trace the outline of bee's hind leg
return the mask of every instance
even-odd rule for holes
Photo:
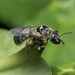
[[[33,46],[34,41],[33,43],[33,40],[28,40],[26,43],[26,47],[27,55],[29,55],[29,49],[32,44]]]

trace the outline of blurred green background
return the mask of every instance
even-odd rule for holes
[[[32,26],[32,25],[36,26],[43,25],[47,25],[52,28],[52,29],[57,30],[61,33],[60,34],[67,32],[73,32],[73,34],[65,35],[60,38],[65,42],[65,43],[64,47],[63,44],[57,45],[54,44],[49,41],[48,40],[48,44],[43,53],[42,56],[48,63],[50,66],[54,65],[52,66],[57,66],[63,68],[68,68],[72,67],[75,63],[75,1],[73,0],[42,0],[44,1],[40,0],[36,1],[37,0],[0,0],[0,59],[7,57],[17,52],[24,47],[24,44],[23,44],[20,46],[16,46],[13,41],[13,36],[8,33],[8,30],[16,27],[28,26]]]

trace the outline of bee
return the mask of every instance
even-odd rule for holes
[[[9,32],[14,35],[14,41],[16,45],[20,45],[22,42],[31,37],[31,39],[26,42],[26,47],[27,55],[30,47],[31,46],[39,51],[42,51],[46,46],[49,39],[50,39],[51,42],[58,45],[59,43],[60,45],[61,41],[64,46],[64,42],[60,39],[61,36],[65,34],[69,34],[73,32],[70,32],[64,33],[60,35],[58,31],[57,30],[53,30],[49,27],[45,25],[41,25],[43,26],[32,26],[22,27],[11,29]]]

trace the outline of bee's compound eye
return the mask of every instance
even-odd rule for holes
[[[51,36],[50,37],[50,41],[55,44],[60,44],[60,42],[61,42],[58,34],[60,34],[56,31],[53,31]]]
[[[50,40],[52,43],[56,44],[60,44],[60,39],[58,39],[58,38],[54,36],[55,37],[51,37]]]

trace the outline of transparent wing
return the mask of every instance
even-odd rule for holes
[[[30,26],[26,27],[22,27],[16,28],[10,30],[9,33],[13,34],[15,36],[25,35],[29,35],[30,31],[33,33],[35,33],[35,30],[37,26]]]
[[[37,34],[36,30],[37,26],[31,26],[27,27],[21,27],[12,29],[8,32],[14,35],[14,40],[15,44],[20,45],[23,41],[32,36],[33,37],[37,35]]]

